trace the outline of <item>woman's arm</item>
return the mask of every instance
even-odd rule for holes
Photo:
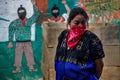
[[[104,62],[103,64],[103,59],[96,59],[95,61],[96,69],[98,73],[98,77],[100,78],[103,70]]]
[[[94,60],[97,73],[98,77],[100,78],[102,73],[103,67],[104,66],[103,59],[105,56],[102,43],[100,39],[93,33],[91,32],[92,33],[88,36],[90,36],[90,41],[91,39],[90,44],[90,51],[92,59]]]

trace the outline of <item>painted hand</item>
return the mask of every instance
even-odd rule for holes
[[[8,48],[12,48],[13,46],[12,42],[9,42],[8,44]]]
[[[37,3],[36,2],[35,0],[31,0],[31,2],[33,5]]]
[[[62,0],[62,4],[66,4],[66,0]]]

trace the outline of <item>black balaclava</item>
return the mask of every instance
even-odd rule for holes
[[[18,13],[19,18],[23,20],[26,16],[27,12],[26,14],[26,9],[23,7],[22,6],[21,4],[17,11]]]
[[[59,9],[56,5],[56,4],[52,7],[51,11],[53,16],[55,17],[59,16]]]

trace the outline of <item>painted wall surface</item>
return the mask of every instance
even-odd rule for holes
[[[15,47],[16,43],[14,41],[14,47],[12,49],[8,49],[8,27],[11,21],[18,18],[17,11],[18,8],[21,4],[26,8],[27,14],[28,19],[33,13],[33,7],[31,3],[31,0],[0,0],[0,80],[41,80],[41,79],[43,76],[41,68],[42,52],[42,31],[41,24],[34,24],[31,30],[32,32],[31,41],[32,39],[32,44],[34,55],[35,61],[36,63],[35,68],[39,69],[38,70],[37,72],[29,72],[26,63],[26,59],[24,54],[23,53],[22,62],[22,68],[21,72],[16,74],[12,73],[12,69],[13,70],[16,68],[13,66],[14,62],[14,55]],[[51,16],[51,9],[55,3],[56,4],[60,9],[60,15],[61,15],[66,12],[66,11],[63,4],[62,5],[61,0],[48,0],[48,5],[49,7],[47,13],[49,13]],[[73,8],[77,0],[67,0],[67,2],[70,8]]]
[[[32,40],[32,44],[34,56],[35,61],[36,65],[34,67],[38,69],[38,71],[36,72],[29,72],[29,71],[26,60],[25,54],[23,54],[22,59],[22,63],[21,72],[19,73],[12,73],[12,71],[16,68],[12,65],[14,65],[14,60],[15,57],[14,53],[16,45],[15,41],[12,49],[8,49],[8,27],[10,23],[11,22],[16,19],[18,18],[17,11],[18,7],[22,4],[24,8],[25,7],[27,12],[27,16],[28,18],[32,16],[33,12],[33,7],[31,1],[32,0],[0,0],[0,80],[41,80],[42,76],[43,77],[41,68],[42,46],[42,31],[41,24],[36,24],[38,25],[33,24],[31,29],[32,33],[31,40]]]

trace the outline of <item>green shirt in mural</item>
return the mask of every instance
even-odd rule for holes
[[[36,22],[38,18],[39,14],[39,13],[38,9],[36,5],[33,5],[34,14],[29,18],[27,20],[24,25],[23,25],[19,19],[17,19],[11,22],[10,26],[9,27],[9,41],[13,41],[13,38],[15,34],[15,40],[18,41],[26,41],[31,40],[31,28],[32,24]]]

